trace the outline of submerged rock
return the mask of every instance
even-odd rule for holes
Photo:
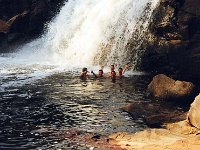
[[[191,105],[188,115],[188,120],[190,123],[190,124],[199,129],[200,129],[200,93],[195,99],[193,103]]]
[[[144,124],[148,126],[149,127],[157,128],[162,126],[167,123],[172,122],[180,121],[185,119],[187,114],[187,113],[184,112],[180,110],[177,110],[174,106],[164,103],[157,103],[153,102],[149,103],[145,102],[133,102],[135,103],[131,103],[121,108],[121,110],[128,112],[131,115],[132,119],[138,121],[136,120],[142,119]]]
[[[171,99],[185,98],[190,96],[194,90],[194,84],[190,82],[180,81],[178,80],[176,81],[170,78],[163,74],[158,74],[160,75],[156,75],[148,86],[148,91],[155,97],[161,99],[166,99],[164,100]]]

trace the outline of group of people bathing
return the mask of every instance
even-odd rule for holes
[[[96,74],[92,71],[91,70],[92,75],[96,78],[105,78],[110,77],[114,83],[116,81],[116,77],[118,77],[120,79],[128,68],[129,68],[129,64],[126,64],[124,68],[124,69],[120,67],[118,70],[118,73],[115,72],[115,67],[113,63],[110,67],[110,72],[108,73],[104,73],[103,68],[103,67],[99,70],[98,74]],[[88,77],[88,73],[87,75],[88,71],[87,68],[84,68],[83,67],[82,72],[80,76],[81,79],[87,79]]]

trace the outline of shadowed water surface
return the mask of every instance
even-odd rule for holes
[[[146,87],[149,81],[149,77],[144,75],[136,75],[128,78],[124,78],[115,82],[117,83],[112,83],[110,79],[90,79],[86,81],[80,80],[78,76],[69,72],[67,73],[61,73],[52,75],[31,84],[27,84],[21,87],[7,87],[5,91],[1,91],[0,96],[0,149],[85,149],[85,146],[66,137],[66,133],[72,131],[81,131],[80,135],[88,132],[105,135],[115,132],[121,131],[136,132],[147,128],[142,115],[138,114],[137,117],[130,116],[128,113],[124,112],[119,109],[129,103],[138,102],[142,102],[140,107],[142,108],[144,103],[152,103],[152,101],[146,97]]]

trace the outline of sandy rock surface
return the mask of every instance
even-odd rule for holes
[[[193,103],[191,105],[188,115],[188,119],[191,124],[197,128],[200,129],[200,93],[195,99]]]
[[[127,149],[128,150],[196,150],[200,149],[200,132],[196,128],[192,127],[185,121],[180,122],[167,125],[167,129],[150,129],[133,134],[123,133],[116,133],[109,136],[109,138],[113,139],[115,140],[113,144],[115,144],[119,145],[123,148]]]

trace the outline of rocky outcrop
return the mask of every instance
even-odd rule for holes
[[[45,23],[52,19],[59,10],[65,1],[66,0],[0,0],[0,47],[0,51],[8,51],[8,49],[14,45],[18,45],[20,41],[21,42],[24,42],[40,35],[43,31]]]
[[[195,99],[193,103],[191,105],[188,115],[188,120],[191,125],[199,129],[200,129],[200,93]]]
[[[200,63],[200,10],[199,8],[200,4],[200,0],[161,0],[158,8],[154,12],[153,19],[149,29],[149,33],[144,44],[147,49],[142,58],[140,68],[147,71],[157,73],[163,73],[167,74],[174,75],[185,78],[200,78],[200,69],[199,71]]]
[[[161,74],[159,74],[154,77],[152,81],[148,86],[148,90],[154,97],[162,99],[174,99],[185,98],[189,97],[192,93],[194,89],[194,87],[193,83],[189,82],[181,81],[178,80],[176,81],[170,78],[165,75]]]

